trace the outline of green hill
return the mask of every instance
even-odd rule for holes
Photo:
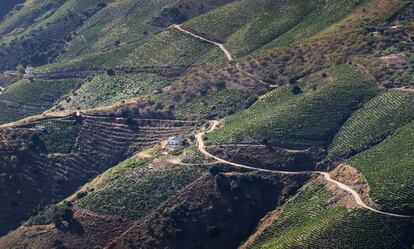
[[[387,218],[381,215],[370,213],[364,210],[358,209],[348,209],[338,204],[330,205],[328,203],[332,195],[321,183],[313,183],[305,188],[294,198],[282,208],[276,220],[261,233],[257,239],[246,247],[250,249],[255,248],[331,248],[370,248],[374,249],[403,248],[413,243],[412,239],[406,231],[412,227],[412,223],[404,219],[392,218]]]
[[[81,79],[48,80],[42,80],[38,79],[34,80],[23,79],[16,82],[7,88],[0,96],[0,103],[4,106],[0,110],[0,123],[5,123],[13,121],[33,115],[38,114],[52,107],[58,99],[59,99],[70,91],[78,87],[82,83]]]
[[[73,249],[107,248],[198,249],[266,248],[301,249],[406,249],[414,246],[414,222],[400,214],[414,215],[413,183],[414,121],[413,69],[414,2],[407,0],[127,0],[28,0],[13,9],[2,7],[0,0],[0,10],[9,13],[0,22],[0,210],[0,249],[64,248]],[[197,135],[212,129],[210,124],[219,124],[214,131],[205,134],[205,148]],[[313,170],[327,171],[333,180],[327,181],[328,175]],[[367,206],[358,203],[357,194]]]
[[[412,154],[414,150],[414,142],[413,138],[414,134],[414,123],[412,122],[397,130],[393,136],[378,145],[351,158],[347,162],[358,170],[367,180],[370,186],[370,197],[383,208],[387,210],[393,210],[406,213],[413,213],[414,208],[413,201],[413,159]]]
[[[13,9],[18,5],[22,3],[24,1],[22,0],[17,0],[13,1],[7,0],[4,0],[0,1],[0,20],[1,20]],[[18,8],[20,8],[21,5],[17,7]]]
[[[328,151],[329,157],[334,155],[356,147],[362,144],[367,143],[388,133],[393,131],[414,119],[414,94],[408,92],[394,91],[387,91],[374,98],[370,101],[362,108],[355,113],[344,125],[335,137]]]
[[[145,38],[165,28],[174,23],[179,23],[231,1],[229,0],[205,0],[201,1],[183,0],[142,1],[123,0],[110,4],[102,11],[98,13],[88,20],[82,27],[77,30],[77,35],[71,42],[64,56],[71,56],[78,55],[87,51],[99,51],[100,49],[114,47],[118,44],[133,43],[137,46],[145,40]]]
[[[186,22],[184,26],[197,33],[199,33],[214,40],[221,41],[233,53],[238,57],[244,56],[264,46],[271,47],[285,45],[300,41],[313,35],[339,20],[356,8],[362,5],[363,1],[340,1],[342,0],[324,1],[315,0],[309,1],[260,1],[244,0],[231,3]],[[215,52],[210,52],[206,57],[214,57],[213,53],[218,54]]]
[[[89,189],[94,188],[90,193],[87,189],[86,196],[77,201],[77,206],[99,213],[117,215],[131,219],[138,219],[147,215],[163,203],[171,196],[180,191],[187,185],[201,176],[207,169],[200,166],[183,166],[178,167],[170,166],[172,168],[160,171],[151,166],[151,159],[141,160],[132,158],[114,167],[96,179],[90,184]]]
[[[302,147],[317,146],[327,146],[347,118],[362,104],[377,94],[376,85],[365,75],[361,73],[353,66],[347,65],[332,68],[326,72],[332,78],[332,82],[319,85],[316,90],[312,89],[310,82],[304,82],[303,92],[294,93],[293,86],[285,86],[271,92],[260,99],[250,108],[225,119],[225,127],[207,137],[214,143],[228,143],[240,141],[248,136],[260,142],[265,141],[269,143],[281,146],[298,146]]]

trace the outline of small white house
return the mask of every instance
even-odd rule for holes
[[[167,145],[171,147],[176,147],[182,145],[184,140],[182,138],[175,136],[174,137],[170,137],[167,141]]]
[[[40,126],[37,126],[35,127],[36,131],[41,132],[42,132],[46,131],[46,127],[44,126],[38,125]]]
[[[32,74],[34,70],[34,67],[30,66],[27,66],[25,70],[25,73],[28,74]]]

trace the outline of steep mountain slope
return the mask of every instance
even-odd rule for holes
[[[412,169],[413,163],[412,153],[413,149],[412,138],[413,134],[413,121],[397,130],[393,136],[376,146],[351,158],[346,162],[353,166],[365,176],[370,186],[370,194],[374,201],[381,205],[386,209],[391,210],[398,210],[405,213],[413,213],[412,186],[413,173]]]
[[[249,109],[234,115],[225,120],[226,126],[216,134],[211,134],[209,140],[216,143],[243,141],[243,137],[249,137],[260,142],[265,139],[267,143],[284,147],[295,147],[326,146],[342,124],[357,107],[375,95],[376,87],[367,77],[360,73],[352,66],[335,67],[326,73],[333,81],[319,87],[316,86],[302,93],[300,86],[290,87],[286,86],[271,92],[260,99]],[[305,85],[311,85],[306,81]]]
[[[272,222],[269,226],[265,227],[257,237],[252,237],[249,242],[242,246],[242,248],[359,248],[403,248],[409,243],[413,243],[410,232],[413,224],[408,220],[388,218],[359,209],[347,209],[341,202],[337,203],[333,196],[332,192],[318,182],[313,183],[303,188],[299,194],[276,213],[274,215],[278,218],[266,222]]]
[[[52,61],[61,54],[66,42],[70,40],[74,30],[83,24],[83,22],[100,10],[106,6],[99,0],[86,2],[77,0],[64,2],[62,1],[41,2],[38,6],[38,2],[32,2],[26,5],[14,15],[2,21],[0,30],[2,30],[3,36],[0,42],[0,54],[3,59],[0,65],[0,71],[15,69],[18,64],[30,64],[34,66],[45,64]],[[23,27],[19,30],[20,22],[23,22]],[[27,20],[28,16],[31,19]],[[25,26],[26,22],[29,25]]]
[[[20,65],[17,72],[4,72],[1,76],[13,78],[0,93],[0,122],[10,122],[0,126],[0,196],[4,204],[0,208],[0,248],[319,248],[411,248],[414,244],[412,185],[414,181],[412,156],[413,102],[413,3],[405,0],[252,1],[188,0],[137,1],[133,0],[87,1],[76,0],[60,1],[37,0],[26,2],[23,8],[0,22],[1,41],[0,50],[9,53],[2,70],[13,70],[15,65],[31,63],[37,67],[26,73]],[[22,51],[20,44],[42,37],[45,47],[28,46],[47,55],[51,59],[32,63],[32,50]],[[179,146],[170,145],[175,141],[181,141]]]
[[[10,11],[16,8],[20,8],[19,6],[15,6],[20,4],[24,1],[22,0],[9,1],[7,0],[3,0],[1,1],[0,2],[0,20],[4,18]]]
[[[55,120],[36,122],[24,127],[10,130],[6,129],[2,130],[1,151],[3,159],[1,163],[2,177],[2,189],[1,196],[4,201],[1,210],[1,221],[0,232],[4,234],[10,229],[15,227],[21,221],[28,218],[38,208],[42,208],[49,203],[53,203],[64,198],[93,177],[127,157],[133,151],[139,150],[152,145],[173,135],[185,134],[193,129],[197,122],[186,122],[162,120],[128,120],[124,118],[89,116],[88,117],[65,120]],[[44,133],[38,131],[39,126],[45,126]]]
[[[141,43],[147,37],[175,23],[181,23],[193,17],[213,9],[230,1],[207,0],[201,1],[182,0],[144,1],[137,1],[125,0],[111,3],[102,11],[98,13],[85,23],[81,28],[77,30],[77,35],[70,44],[64,56],[71,56],[78,55],[87,51],[98,51],[100,50],[132,43],[136,46]]]

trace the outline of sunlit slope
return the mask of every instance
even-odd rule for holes
[[[201,166],[180,166],[168,165],[168,162],[163,162],[164,166],[157,165],[156,158],[160,155],[155,155],[151,158],[145,159],[131,158],[124,162],[112,168],[94,180],[85,190],[85,197],[80,198],[77,202],[77,206],[102,214],[120,215],[123,217],[131,219],[138,219],[147,215],[153,211],[171,196],[181,191],[184,187],[200,177],[208,168]],[[162,170],[156,168],[158,166],[164,167]]]
[[[72,94],[60,102],[60,105],[68,109],[86,109],[95,107],[106,106],[130,99],[135,97],[148,95],[158,90],[159,91],[173,80],[173,78],[164,77],[154,73],[125,73],[119,72],[112,76],[105,74],[101,74],[94,76],[91,80],[86,82],[77,90]]]
[[[266,47],[283,46],[287,46],[294,42],[298,42],[317,33],[352,12],[356,8],[360,7],[364,1],[348,1],[338,0],[322,1],[318,0],[306,1],[274,1],[260,0],[258,1],[246,0],[231,3],[200,16],[194,18],[184,24],[184,26],[195,32],[210,38],[221,42],[237,57],[242,57],[269,43]],[[217,60],[217,49],[205,55],[200,61]]]
[[[104,48],[109,48],[128,43],[135,43],[136,46],[145,40],[145,38],[165,28],[174,23],[179,23],[205,12],[232,1],[230,0],[205,0],[201,1],[185,0],[138,1],[130,0],[120,0],[109,4],[106,8],[101,11],[88,20],[82,27],[77,30],[77,35],[70,43],[65,56],[75,56],[90,51],[98,51]]]
[[[229,143],[239,141],[246,137],[250,137],[261,142],[265,140],[272,144],[288,146],[326,146],[349,116],[362,104],[375,95],[378,91],[374,83],[365,75],[359,72],[355,67],[348,65],[331,68],[327,73],[332,78],[332,82],[319,86],[315,91],[309,86],[304,88],[304,92],[295,94],[292,86],[285,86],[271,92],[260,99],[250,108],[225,119],[225,127],[209,135],[209,140],[215,143]]]
[[[355,113],[344,125],[335,137],[329,149],[329,156],[342,153],[351,149],[370,142],[390,132],[391,132],[414,119],[414,94],[412,93],[399,91],[387,91],[374,98],[370,101],[362,108]]]
[[[197,59],[203,54],[214,47],[214,45],[200,41],[172,29],[166,30],[149,37],[137,46],[130,44],[117,48],[94,53],[87,53],[76,57],[63,59],[56,63],[43,66],[36,69],[35,72],[41,72],[39,73],[70,70],[79,70],[91,68],[126,67],[143,67],[147,66],[158,67],[164,67],[168,66],[173,67],[188,66],[194,64]]]
[[[413,155],[414,151],[414,121],[397,130],[393,136],[374,147],[351,158],[347,162],[358,170],[368,181],[370,188],[370,197],[383,208],[387,210],[394,210],[406,213],[414,213],[414,159]]]
[[[250,249],[257,248],[281,249],[282,248],[301,248],[342,249],[346,248],[353,249],[359,248],[372,249],[399,249],[412,244],[413,240],[407,232],[412,226],[408,220],[397,218],[388,218],[378,214],[374,214],[361,209],[348,209],[338,204],[329,204],[334,195],[321,183],[313,183],[304,188],[296,197],[292,199],[283,207],[275,220],[254,240],[246,247]]]
[[[31,80],[25,79],[18,81],[7,88],[0,96],[0,105],[3,105],[0,109],[0,123],[4,123],[13,121],[32,115],[38,114],[48,109],[54,105],[58,99],[72,90],[78,87],[82,83],[82,79],[76,79],[53,80]]]

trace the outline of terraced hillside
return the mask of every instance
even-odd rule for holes
[[[72,32],[82,25],[84,21],[89,18],[105,6],[104,1],[98,0],[88,1],[73,0],[69,1],[44,1],[39,4],[37,2],[32,2],[26,5],[14,15],[2,21],[0,30],[3,29],[4,35],[0,41],[0,54],[3,59],[0,64],[0,71],[15,69],[17,65],[21,64],[25,65],[30,64],[36,66],[46,64],[54,60],[61,54],[65,47],[66,42],[71,40]],[[20,23],[23,23],[23,27],[18,30]]]
[[[61,121],[51,121],[35,124],[14,130],[3,130],[2,151],[3,158],[2,163],[2,197],[5,204],[2,208],[2,224],[1,228],[2,234],[14,227],[21,221],[27,218],[32,212],[48,203],[59,201],[64,198],[85,182],[123,159],[132,152],[155,144],[173,135],[184,134],[192,130],[196,123],[185,121],[141,120],[127,120],[123,118],[110,118],[89,116],[81,119],[78,116],[78,128],[73,129],[73,124]],[[44,133],[35,130],[40,124],[46,127]],[[63,136],[65,140],[58,139],[57,135]],[[22,132],[27,135],[22,136]]]
[[[406,249],[414,246],[413,156],[414,126],[412,75],[414,3],[408,0],[273,0],[167,0],[151,1],[129,0],[70,0],[62,1],[34,0],[26,2],[0,22],[0,77],[0,199],[0,249],[65,248],[149,248],[153,249],[236,248],[347,248]],[[33,72],[24,69],[30,64],[35,66]]]
[[[59,99],[70,91],[77,88],[82,82],[82,80],[74,78],[75,79],[53,80],[29,79],[23,79],[16,82],[5,89],[0,95],[0,103],[2,106],[0,113],[0,123],[5,123],[13,121],[33,115],[38,114],[52,107],[58,99]]]
[[[413,130],[414,124],[412,122],[397,130],[393,136],[374,147],[351,158],[347,162],[357,169],[367,180],[370,186],[370,195],[372,199],[386,210],[397,210],[404,213],[413,213],[413,205],[412,194],[413,188],[412,184],[413,180],[413,159],[412,155],[413,149]]]
[[[186,186],[206,172],[207,168],[202,165],[198,166],[182,166],[178,167],[164,162],[160,159],[154,159],[154,157],[143,160],[132,158],[112,168],[89,184],[86,191],[86,196],[77,201],[77,205],[82,208],[98,213],[114,215],[118,215],[125,218],[136,220],[146,216],[164,202],[171,196],[179,192]]]
[[[365,75],[361,73],[354,67],[347,65],[333,68],[326,73],[332,78],[332,82],[312,88],[308,86],[303,90],[298,86],[285,86],[271,92],[261,98],[250,108],[225,119],[226,127],[208,136],[210,142],[217,143],[241,142],[249,137],[254,140],[284,147],[300,147],[323,146],[328,145],[345,120],[362,104],[374,96],[377,92],[375,84]],[[311,85],[305,82],[304,84]]]
[[[124,0],[111,3],[102,11],[98,13],[91,18],[78,30],[76,36],[69,45],[65,57],[78,55],[90,51],[96,51],[126,44],[133,43],[135,47],[145,41],[145,38],[175,23],[181,23],[193,17],[208,11],[231,1],[232,0],[205,0],[201,1],[183,0],[165,0],[153,2],[147,1],[138,1]]]
[[[22,0],[10,1],[4,0],[0,2],[0,20],[4,18],[4,16],[8,14],[10,11],[14,9],[16,5],[20,4],[24,1]]]
[[[188,66],[194,64],[197,58],[214,46],[204,42],[204,43],[186,36],[177,31],[168,29],[147,38],[140,44],[128,44],[117,48],[91,53],[83,54],[76,57],[65,58],[54,64],[46,65],[36,69],[35,72],[52,72],[56,71],[95,68],[100,68],[134,66],[142,67],[147,66],[151,67],[180,66]]]
[[[340,1],[336,0],[330,1],[261,1],[244,0],[234,2],[200,16],[192,19],[188,22],[184,23],[185,27],[210,39],[222,42],[237,57],[242,57],[264,46],[267,47],[282,46],[299,41],[315,34],[322,30],[331,24],[339,20],[354,9],[362,5],[364,1]],[[218,51],[216,49],[205,56],[202,61],[208,58],[217,59]],[[224,27],[219,29],[216,27]]]
[[[91,80],[82,85],[71,97],[67,98],[60,103],[61,106],[66,108],[73,109],[79,108],[84,109],[108,105],[123,101],[135,97],[148,95],[155,91],[159,91],[174,79],[161,76],[155,73],[118,73],[115,75],[110,76],[106,74],[95,75]]]
[[[260,233],[250,238],[250,240],[240,248],[360,248],[404,248],[413,243],[410,231],[413,225],[409,220],[394,218],[387,218],[377,214],[373,214],[357,208],[348,209],[340,202],[333,198],[333,193],[319,182],[316,181],[303,188],[298,195],[268,218],[267,222],[263,222]]]
[[[329,149],[329,157],[357,147],[362,144],[372,141],[395,130],[410,121],[414,118],[413,100],[414,94],[409,92],[395,91],[387,91],[374,98],[370,101],[362,108],[355,113],[344,125],[335,137]]]

